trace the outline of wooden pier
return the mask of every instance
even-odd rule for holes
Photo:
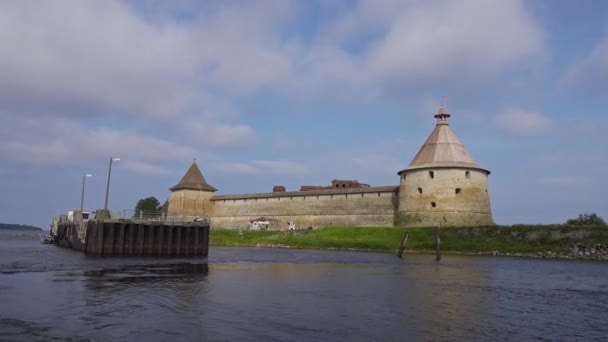
[[[133,256],[144,257],[204,257],[208,256],[209,236],[209,224],[201,222],[191,222],[187,223],[175,222],[116,220],[102,220],[83,223],[67,222],[59,224],[56,239],[59,246],[75,249],[83,252],[87,255],[109,257]]]

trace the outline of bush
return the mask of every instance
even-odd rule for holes
[[[606,225],[606,223],[603,218],[599,216],[595,213],[591,213],[591,214],[586,213],[584,214],[579,214],[578,218],[574,219],[569,219],[566,223],[566,224],[571,225]]]

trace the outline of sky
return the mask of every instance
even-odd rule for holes
[[[587,211],[608,218],[608,145],[605,140],[608,129],[608,2],[586,0],[490,1],[384,0],[238,1],[150,0],[128,1],[60,0],[52,1],[6,0],[0,6],[0,222],[27,224],[47,228],[51,217],[79,207],[83,173],[93,174],[86,179],[85,208],[103,208],[110,157],[122,159],[112,164],[109,209],[116,212],[133,209],[139,199],[155,195],[163,203],[194,159],[218,194],[270,192],[274,185],[285,185],[288,190],[298,190],[301,185],[329,185],[332,179],[351,179],[377,186],[400,184],[397,172],[407,166],[432,130],[441,97],[446,95],[451,127],[481,166],[490,170],[490,192],[494,217],[498,224],[535,223],[560,223]]]

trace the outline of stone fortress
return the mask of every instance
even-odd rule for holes
[[[392,186],[372,186],[355,181],[333,180],[331,186],[302,186],[300,191],[288,191],[282,186],[275,186],[272,192],[247,194],[215,195],[217,189],[208,184],[195,161],[178,184],[172,187],[167,210],[167,216],[200,217],[209,220],[212,228],[247,229],[251,221],[260,218],[271,223],[269,229],[286,229],[292,221],[300,228],[334,226],[474,226],[494,224],[492,216],[488,186],[489,171],[480,167],[448,125],[449,116],[443,104],[436,115],[437,125],[407,168],[396,172],[400,177],[400,184]]]

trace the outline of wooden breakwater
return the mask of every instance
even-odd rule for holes
[[[193,223],[117,220],[109,220],[105,221],[91,221],[84,223],[67,222],[59,224],[57,231],[56,241],[59,246],[70,248],[84,252],[86,255],[110,257],[115,256],[164,257],[206,257],[208,253],[210,226],[206,223]]]

